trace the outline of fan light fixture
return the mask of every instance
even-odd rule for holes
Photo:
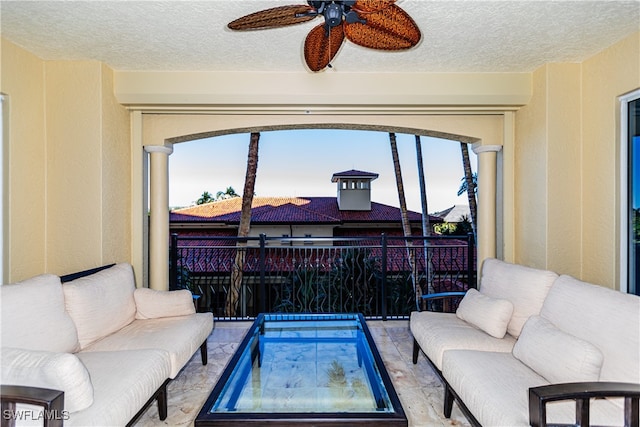
[[[342,14],[343,12],[342,7],[334,3],[327,5],[324,15],[325,20],[329,25],[330,27],[334,27],[338,25],[342,22]]]

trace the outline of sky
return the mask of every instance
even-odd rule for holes
[[[399,203],[388,132],[313,129],[260,132],[259,153],[255,195],[264,197],[287,196],[336,196],[338,184],[330,182],[333,174],[353,169],[380,174],[371,184],[371,201],[398,207]],[[239,194],[243,193],[250,134],[246,133],[227,135],[175,144],[169,163],[169,203],[172,208],[193,205],[205,190],[214,195],[230,186]],[[421,140],[429,214],[457,205],[468,205],[466,194],[456,196],[464,174],[459,142],[421,136]],[[421,212],[420,187],[418,176],[415,135],[396,134],[397,143],[408,210]],[[472,170],[477,171],[477,158],[469,148]]]

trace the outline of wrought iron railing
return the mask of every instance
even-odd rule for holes
[[[416,307],[416,288],[420,294],[475,288],[475,249],[473,235],[464,236],[392,237],[383,234],[376,237],[287,238],[262,236],[253,238],[186,236],[172,234],[171,238],[170,259],[170,289],[186,288],[201,296],[197,302],[200,310],[211,311],[218,320],[240,320],[253,319],[259,312],[305,313],[331,313],[358,312],[371,319],[406,318]]]

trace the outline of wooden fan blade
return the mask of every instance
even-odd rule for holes
[[[344,40],[344,34],[343,25],[339,25],[331,29],[327,38],[324,24],[320,24],[311,30],[305,41],[304,50],[305,60],[310,70],[316,72],[325,68],[332,60],[340,48]]]
[[[360,14],[360,17],[366,20],[365,24],[357,22],[349,24],[345,22],[345,35],[347,39],[358,45],[369,48],[383,50],[401,50],[410,48],[416,45],[421,39],[421,33],[418,27],[412,18],[402,9],[394,4],[389,5],[375,12]]]
[[[313,19],[318,15],[313,15],[297,16],[314,10],[310,5],[287,5],[268,9],[250,14],[237,19],[231,22],[226,26],[233,30],[248,30],[272,28],[296,24],[308,21]]]
[[[356,0],[355,4],[352,6],[352,10],[356,11],[359,14],[363,14],[380,11],[381,10],[388,7],[396,2],[396,0]]]

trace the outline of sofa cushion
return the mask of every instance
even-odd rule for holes
[[[556,273],[552,272],[509,263],[495,259],[486,259],[483,263],[479,289],[481,293],[494,298],[508,299],[514,305],[513,314],[506,331],[514,337],[518,337],[526,321],[530,316],[539,314],[542,305],[551,286],[558,276]]]
[[[122,263],[96,273],[63,284],[66,309],[73,320],[78,331],[78,337],[82,350],[94,342],[122,328],[135,320],[136,308],[134,297],[135,285],[133,271],[131,265]]]
[[[136,351],[82,352],[77,355],[89,371],[94,387],[94,403],[83,411],[72,413],[69,420],[64,422],[64,426],[124,426],[129,422],[167,379],[170,369],[168,355],[163,350],[140,350]]]
[[[2,384],[18,385],[47,388],[64,391],[64,409],[70,412],[74,412],[85,409],[91,405],[94,399],[94,391],[88,371],[76,355],[69,353],[38,351],[4,347],[1,351],[1,375],[0,379]]]
[[[425,312],[411,312],[410,327],[413,336],[429,359],[441,371],[443,354],[448,350],[461,349],[470,349],[497,352],[505,352],[510,353],[515,343],[515,338],[507,334],[501,339],[495,338],[461,320],[453,313]]]
[[[528,395],[528,388],[549,384],[546,380],[517,359],[510,353],[501,353],[465,350],[452,350],[445,353],[443,359],[443,376],[481,424],[485,426],[529,426]],[[606,399],[591,399],[590,418],[591,425],[624,425],[624,412],[619,407]],[[575,424],[575,401],[563,401],[547,404],[547,418],[550,424]]]
[[[603,361],[603,355],[596,347],[587,342],[562,331],[545,319],[539,316],[532,316],[526,323],[519,338],[514,347],[513,352],[514,356],[551,383],[598,381]]]
[[[592,344],[602,352],[604,359],[600,375],[600,381],[612,381],[640,383],[640,297],[580,281],[570,276],[562,275],[553,285],[542,308],[540,315],[548,320],[561,330]]]
[[[469,289],[460,303],[456,313],[457,317],[479,328],[490,335],[497,338],[503,338],[506,333],[507,327],[513,312],[513,305],[509,300],[494,298],[482,294],[475,289]]]
[[[173,379],[189,360],[210,334],[213,328],[213,319],[211,313],[197,313],[187,316],[141,320],[136,320],[119,331],[97,342],[85,349],[86,352],[101,351],[135,350],[142,349],[162,349],[169,353],[171,367],[169,376]]]
[[[195,313],[195,308],[191,292],[187,290],[165,291],[154,290],[147,288],[140,288],[135,290],[134,295],[136,306],[136,319],[149,319],[189,315]]]
[[[44,274],[19,282],[0,286],[1,315],[1,338],[3,346],[54,352],[75,352],[79,347],[77,329],[72,319],[65,310],[63,290],[59,277],[51,274]]]

